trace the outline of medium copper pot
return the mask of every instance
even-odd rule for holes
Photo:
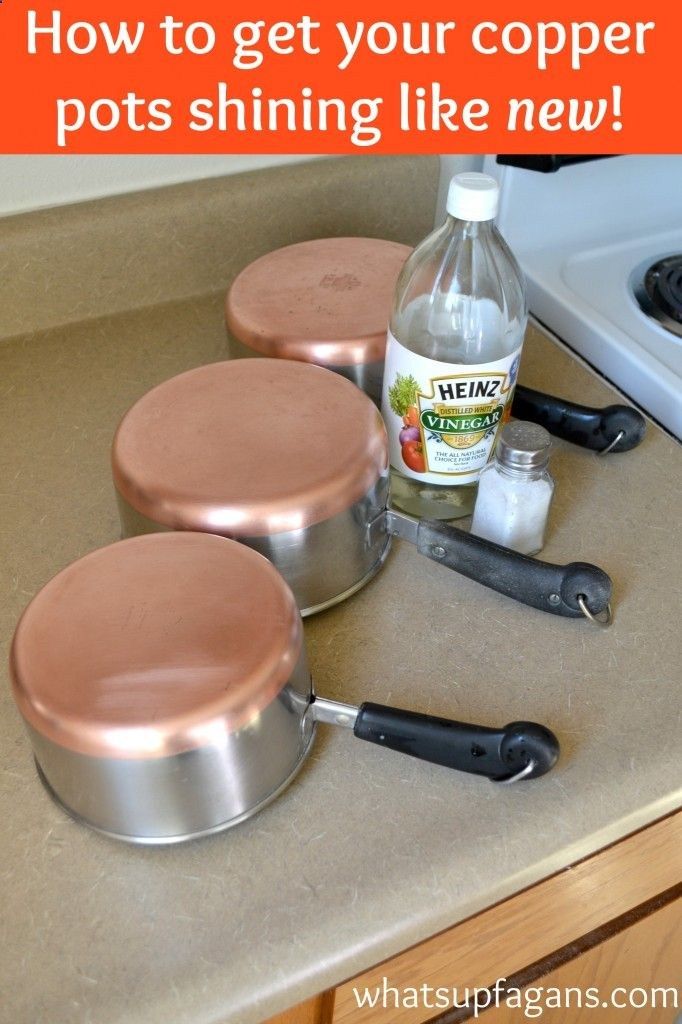
[[[343,600],[368,582],[385,562],[393,535],[412,541],[428,557],[517,600],[555,614],[579,618],[581,599],[595,616],[608,606],[611,581],[598,567],[578,562],[563,567],[528,558],[439,521],[416,520],[389,507],[388,439],[380,414],[368,397],[343,377],[314,365],[288,360],[242,359],[203,366],[166,381],[141,398],[122,418],[112,448],[112,465],[124,537],[161,530],[197,530],[237,539],[269,558],[291,586],[303,615],[312,614]]]

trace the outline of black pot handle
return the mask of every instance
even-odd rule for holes
[[[643,439],[646,428],[646,422],[642,414],[632,407],[616,404],[601,409],[584,406],[522,386],[517,384],[512,405],[512,414],[519,419],[532,421],[541,424],[552,434],[582,447],[599,452],[621,453],[635,448]]]
[[[561,750],[556,736],[544,726],[530,722],[514,722],[499,730],[402,710],[373,703],[363,703],[359,708],[353,728],[356,737],[426,761],[464,772],[485,776],[497,782],[508,782],[538,777],[547,773],[557,762]]]
[[[525,604],[553,614],[574,618],[586,615],[581,603],[593,617],[605,615],[610,619],[609,603],[613,586],[609,577],[602,569],[589,563],[575,562],[563,566],[546,562],[521,554],[437,520],[422,520],[417,527],[416,544],[420,553],[487,587]]]

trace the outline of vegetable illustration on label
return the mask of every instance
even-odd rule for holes
[[[389,389],[388,394],[390,406],[394,413],[402,418],[403,428],[399,434],[402,459],[405,465],[417,473],[423,473],[426,467],[420,430],[418,426],[419,422],[418,393],[419,385],[413,376],[407,376],[398,373],[393,384]]]

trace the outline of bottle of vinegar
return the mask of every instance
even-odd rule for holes
[[[389,434],[392,475],[392,504],[414,516],[452,520],[472,513],[478,476],[492,456],[498,429],[509,417],[527,319],[524,284],[521,269],[493,222],[498,206],[499,186],[491,176],[472,172],[455,175],[449,186],[446,223],[425,239],[408,259],[398,281],[388,339],[382,397],[382,412]]]

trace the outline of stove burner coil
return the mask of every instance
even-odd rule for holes
[[[631,285],[634,296],[643,312],[649,317],[661,324],[665,329],[682,338],[682,254],[674,254],[660,259],[652,264],[647,261],[633,272],[631,279]]]

